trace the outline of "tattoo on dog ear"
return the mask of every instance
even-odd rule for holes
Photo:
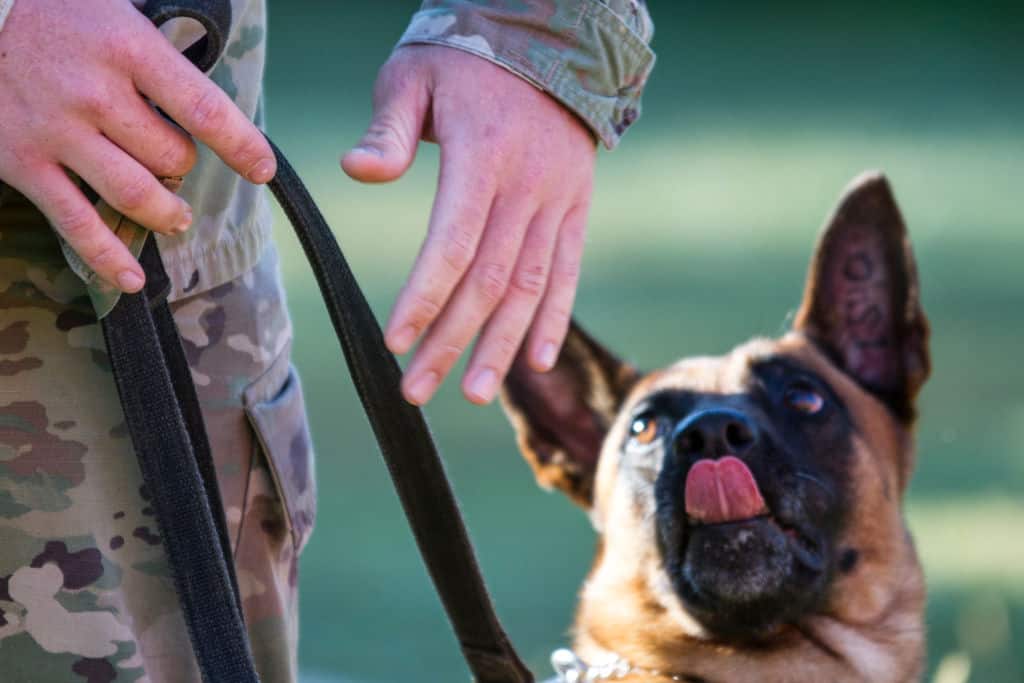
[[[846,298],[843,307],[845,317],[844,324],[851,331],[852,342],[861,348],[888,346],[888,336],[884,325],[886,316],[882,312],[880,302],[872,298],[872,289],[885,285],[876,281],[875,275],[876,271],[875,261],[865,251],[858,251],[847,257],[842,270],[847,285],[844,289]]]

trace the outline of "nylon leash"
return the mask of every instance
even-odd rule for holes
[[[246,633],[213,463],[194,387],[166,299],[167,279],[154,239],[149,238],[141,259],[148,278],[145,291],[123,297],[102,323],[120,396],[146,484],[151,494],[199,667],[205,683],[250,683],[258,681]],[[405,402],[400,390],[401,369],[385,346],[380,328],[330,228],[303,183],[279,149],[271,142],[279,168],[270,188],[291,223],[311,265],[350,372],[418,546],[475,681],[479,683],[533,683],[533,676],[517,655],[494,610],[441,459],[420,409]],[[229,0],[150,0],[142,11],[158,25],[175,17],[187,17],[202,23],[207,35],[184,53],[201,69],[209,71],[223,51],[230,28]]]
[[[533,677],[516,653],[498,619],[483,580],[474,551],[439,454],[421,410],[405,401],[400,390],[401,370],[393,355],[386,348],[381,330],[328,225],[296,173],[273,143],[279,170],[269,186],[291,222],[312,267],[357,390],[423,558],[448,615],[470,669],[479,683],[532,683]]]

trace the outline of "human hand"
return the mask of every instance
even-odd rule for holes
[[[425,404],[471,341],[480,333],[461,385],[466,398],[478,404],[492,400],[521,345],[531,366],[540,372],[552,368],[567,331],[579,274],[596,154],[596,143],[585,125],[554,99],[516,75],[475,55],[444,46],[410,46],[397,49],[379,73],[374,94],[374,117],[362,141],[341,160],[345,172],[364,183],[398,179],[411,165],[420,139],[440,144],[441,154],[438,187],[426,237],[410,275],[397,300],[386,328],[386,345],[397,354],[407,353],[419,338],[423,338],[403,377],[403,395],[413,404]]]
[[[262,135],[228,97],[177,51],[128,0],[30,0],[16,3],[0,36],[0,178],[34,202],[80,256],[101,278],[127,292],[137,291],[145,284],[142,269],[122,242],[104,225],[93,207],[64,171],[74,172],[114,208],[142,226],[167,235],[186,230],[192,219],[190,206],[161,185],[157,178],[185,175],[195,163],[196,148],[188,136],[161,117],[144,98],[149,98],[195,137],[209,146],[233,169],[257,184],[271,180],[276,170],[273,154]]]

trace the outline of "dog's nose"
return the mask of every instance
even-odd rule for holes
[[[728,455],[740,456],[756,444],[758,437],[756,427],[747,416],[736,410],[721,408],[700,411],[690,416],[680,423],[675,430],[674,443],[676,451],[679,455],[695,459],[708,458],[714,459]]]

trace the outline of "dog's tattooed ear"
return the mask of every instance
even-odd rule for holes
[[[859,176],[846,191],[820,239],[810,267],[803,302],[793,325],[815,341],[853,378],[884,401],[901,418],[908,421],[914,417],[914,398],[929,374],[928,322],[921,308],[916,266],[905,226],[889,184],[883,175],[873,173]]]
[[[637,371],[606,350],[581,328],[574,321],[555,367],[547,373],[536,372],[529,368],[522,357],[517,360],[507,378],[502,391],[502,403],[516,431],[520,449],[534,470],[538,483],[547,488],[558,488],[580,505],[588,508],[592,502],[594,477],[603,440],[623,401],[638,377]]]

